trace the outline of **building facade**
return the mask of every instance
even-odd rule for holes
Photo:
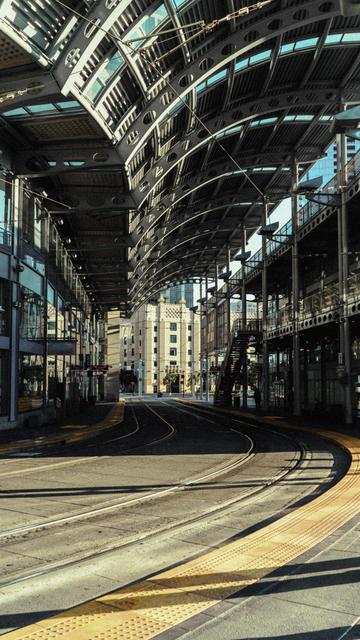
[[[53,420],[62,415],[76,413],[89,398],[98,394],[100,369],[98,364],[102,358],[101,323],[78,274],[73,260],[43,204],[43,198],[33,192],[25,182],[12,177],[11,173],[3,171],[0,181],[0,428],[11,428],[19,425],[34,426]]]
[[[116,395],[116,384],[122,391],[147,393],[170,392],[187,393],[199,386],[200,334],[199,316],[187,307],[184,298],[177,304],[168,304],[162,296],[157,304],[147,304],[140,307],[130,319],[123,319],[115,314],[108,318],[108,358],[113,364],[112,372],[115,372],[116,360],[119,356],[119,382],[115,382],[115,374],[109,372],[108,378],[112,376],[113,380],[107,394]]]
[[[191,283],[185,283],[181,284],[175,285],[169,288],[160,295],[170,304],[179,304],[180,300],[184,299],[187,307],[189,308],[193,307],[194,303],[194,285]]]

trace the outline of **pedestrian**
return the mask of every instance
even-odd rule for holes
[[[261,400],[261,395],[260,390],[256,387],[254,387],[254,398],[256,410],[257,412],[260,410]]]

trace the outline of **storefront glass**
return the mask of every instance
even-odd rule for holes
[[[44,306],[42,297],[30,290],[24,287],[21,287],[21,301],[20,326],[20,336],[22,339],[33,340],[38,340],[44,338]]]
[[[43,378],[44,374],[43,367],[43,357],[38,355],[21,354],[19,364],[19,393],[18,406],[19,412],[23,412],[28,411],[42,407],[43,403]]]
[[[8,352],[4,351],[0,351],[0,415],[7,415],[8,411],[9,377]]]
[[[47,290],[47,334],[49,340],[56,340],[56,316],[55,295],[55,291],[53,287],[48,283]]]
[[[0,279],[0,335],[4,336],[9,334],[9,301],[10,289],[9,291],[10,284],[8,280]]]

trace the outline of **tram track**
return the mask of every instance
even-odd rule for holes
[[[158,498],[173,492],[185,489],[232,470],[248,461],[253,456],[254,442],[250,437],[246,436],[250,442],[250,446],[248,452],[239,458],[219,468],[213,468],[207,473],[198,477],[192,478],[190,477],[168,488],[152,492],[143,496],[119,502],[118,503],[85,511],[80,513],[30,525],[0,532],[0,539],[10,540],[16,536],[42,530],[48,528],[62,525],[93,517],[140,503]],[[126,449],[121,452],[124,453],[138,449],[158,444],[168,440],[174,436],[176,432],[175,428],[155,410],[145,403],[143,404],[162,420],[167,423],[170,429],[166,435],[151,441],[140,446]]]
[[[310,453],[305,446],[297,444],[297,450],[289,461],[287,467],[267,481],[258,486],[252,488],[236,498],[225,501],[220,505],[208,508],[205,513],[190,517],[138,534],[134,538],[108,545],[100,549],[58,562],[56,561],[28,572],[19,572],[8,579],[0,581],[0,587],[6,587],[53,573],[60,570],[77,566],[87,561],[96,561],[96,559],[124,548],[133,547],[140,542],[150,541],[164,534],[171,534],[194,525],[213,520],[220,515],[232,512],[242,504],[283,481],[292,473],[305,464],[309,463]],[[63,518],[46,523],[42,522],[37,525],[0,533],[2,542],[7,542],[19,536],[36,534],[46,527],[61,527],[68,524],[73,525],[79,524],[80,520],[89,519],[104,515],[111,509],[115,511],[127,507],[132,507],[141,502],[153,500],[181,491],[189,491],[202,484],[206,487],[206,483],[215,477],[228,474],[235,471],[255,456],[258,448],[252,437],[246,434],[249,446],[247,453],[240,459],[232,461],[195,478],[188,478],[169,488],[114,505],[109,508],[91,510],[85,513]],[[161,438],[156,438],[159,442],[174,436],[175,427],[155,410],[149,409],[171,428],[167,434]],[[290,440],[289,435],[275,432],[278,437]],[[231,427],[232,431],[243,437],[245,435],[236,428]],[[172,409],[176,408],[171,404]]]

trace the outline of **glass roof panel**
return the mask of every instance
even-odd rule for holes
[[[57,107],[58,107],[61,109],[68,109],[72,108],[79,107],[81,106],[79,102],[75,100],[72,100],[68,101],[64,101],[55,103]]]
[[[57,111],[55,105],[51,103],[46,103],[48,104],[44,104],[30,105],[26,107],[27,109],[31,114],[36,113],[48,112],[53,111]]]
[[[250,64],[250,65],[255,64],[264,60],[270,59],[271,58],[272,50],[266,50],[261,52],[260,52],[251,56],[249,60]]]
[[[342,38],[342,42],[360,42],[360,33],[358,32],[353,32],[351,33],[345,33]]]
[[[341,40],[343,34],[339,33],[337,34],[330,34],[326,37],[325,42],[326,46],[328,44],[339,43]]]
[[[2,113],[5,116],[11,116],[26,115],[27,113],[23,107],[19,107],[21,108],[12,109]]]
[[[312,37],[314,38],[309,38],[301,40],[295,43],[295,50],[299,50],[309,48],[316,46],[320,38],[316,37]]]

